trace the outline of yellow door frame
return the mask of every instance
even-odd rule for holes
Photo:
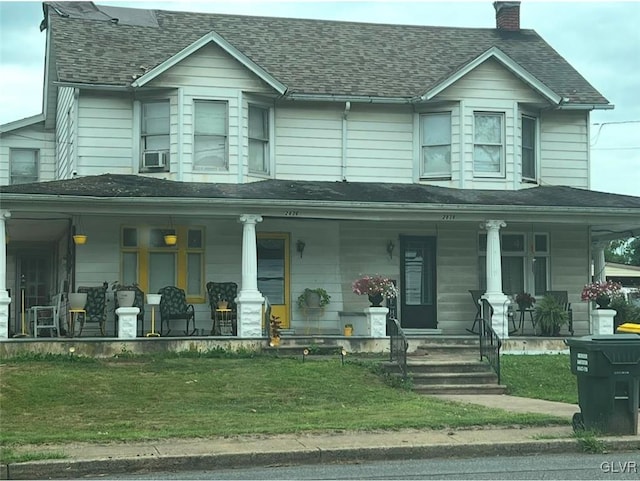
[[[272,316],[279,316],[280,328],[289,329],[291,319],[290,316],[291,309],[290,294],[290,233],[257,233],[257,239],[280,239],[284,240],[284,251],[283,255],[284,267],[284,304],[275,304],[270,298]]]

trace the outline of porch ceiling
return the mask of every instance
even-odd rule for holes
[[[640,235],[640,197],[613,194],[561,186],[542,186],[512,191],[449,188],[418,184],[269,180],[240,184],[179,182],[145,176],[104,174],[71,179],[0,187],[0,197],[5,208],[32,211],[76,213],[123,213],[122,206],[133,206],[136,213],[152,213],[165,214],[175,212],[212,216],[254,211],[263,215],[282,216],[296,215],[305,218],[395,219],[444,220],[469,221],[487,218],[500,218],[513,222],[565,222],[599,227],[596,235]]]
[[[9,243],[26,242],[46,242],[57,241],[66,231],[69,227],[69,222],[68,218],[60,217],[53,218],[44,216],[41,218],[36,216],[27,218],[10,218],[7,224],[6,233],[9,238]]]

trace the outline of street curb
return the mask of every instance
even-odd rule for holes
[[[284,465],[315,464],[326,464],[343,462],[466,457],[530,455],[548,453],[582,453],[586,451],[577,439],[555,439],[547,440],[500,443],[436,444],[430,445],[356,448],[317,449],[305,449],[283,452],[240,453],[178,456],[161,456],[149,458],[132,457],[128,458],[81,460],[46,460],[2,465],[0,471],[0,479],[71,479],[83,477],[142,472],[214,470],[234,468],[269,467]],[[618,439],[596,438],[604,447],[605,451],[627,451],[640,450],[640,438]]]

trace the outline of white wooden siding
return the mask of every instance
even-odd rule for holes
[[[275,150],[277,174],[278,178],[297,180],[322,180],[331,181],[341,179],[342,137],[342,109],[335,105],[302,103],[298,104],[294,103],[285,105],[277,105],[275,111]]]
[[[38,175],[39,181],[47,181],[56,179],[55,165],[55,140],[53,131],[44,131],[43,122],[25,127],[2,134],[0,138],[0,185],[8,185],[10,182],[10,150],[14,148],[17,149],[37,149],[39,152],[39,170]]]
[[[544,112],[541,118],[541,176],[545,184],[562,185],[583,188],[589,188],[588,153],[588,114],[584,112]]]
[[[96,175],[105,173],[120,174],[138,174],[137,168],[133,168],[133,102],[128,96],[98,94],[83,92],[79,99],[78,152],[78,159],[77,170],[79,175]]]

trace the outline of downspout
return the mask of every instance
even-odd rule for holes
[[[79,124],[78,126],[79,118],[79,102],[80,92],[79,88],[75,88],[73,93],[74,101],[73,121],[74,125],[72,141],[73,143],[73,156],[71,160],[72,167],[71,169],[71,173],[78,172],[78,161],[79,157],[78,152],[78,138]]]
[[[346,181],[347,155],[347,118],[350,111],[351,105],[351,101],[346,101],[345,105],[345,109],[343,113],[342,120],[342,148],[341,169],[341,173],[342,181]]]
[[[177,125],[177,158],[178,156],[177,179],[179,181],[183,181],[183,168],[184,170],[183,161],[183,129],[184,117],[183,119],[184,111],[184,92],[183,88],[178,88],[178,95],[177,102],[178,100],[177,113],[178,120]]]
[[[237,100],[238,104],[237,109],[238,114],[237,123],[238,127],[237,136],[237,183],[242,185],[243,181],[243,164],[244,160],[243,151],[243,127],[244,123],[243,108],[243,99],[242,90],[239,90]]]
[[[520,130],[520,142],[517,142],[518,137],[519,127],[521,124],[521,118],[518,109],[518,103],[514,101],[513,108],[513,114],[514,118],[513,125],[513,160],[513,171],[512,175],[513,177],[512,182],[514,191],[519,189],[522,178],[522,161],[523,163],[522,154],[522,133]],[[505,175],[507,175],[506,168],[507,170],[507,162],[505,165]],[[520,162],[517,161],[519,158]]]

